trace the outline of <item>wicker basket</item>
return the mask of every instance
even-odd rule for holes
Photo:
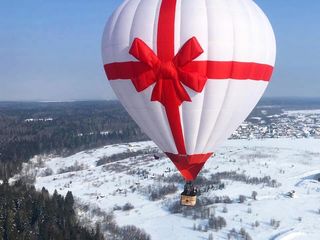
[[[180,204],[184,206],[195,206],[196,204],[197,197],[196,196],[192,196],[184,195],[181,194],[181,199]]]

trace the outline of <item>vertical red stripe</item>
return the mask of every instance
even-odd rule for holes
[[[174,140],[178,153],[183,155],[187,154],[185,146],[184,139],[181,122],[180,114],[179,110],[179,106],[171,104],[165,108],[167,117],[171,130]]]
[[[175,27],[176,0],[162,0],[160,8],[158,27],[157,40],[157,54],[159,59],[163,62],[172,61],[174,57]],[[177,150],[179,154],[186,154],[186,150],[182,128],[180,114],[179,109],[179,105],[177,105],[172,102],[172,103],[165,106],[166,112],[167,117],[174,140]]]
[[[162,0],[159,16],[157,39],[157,54],[160,60],[163,61],[170,61],[173,59],[174,55],[174,45],[175,37],[174,39],[175,27],[174,29],[175,22],[176,0]]]

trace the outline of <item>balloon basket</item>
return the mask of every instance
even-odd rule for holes
[[[192,196],[186,195],[181,194],[181,198],[180,203],[182,206],[188,206],[193,207],[195,206],[197,201],[197,197],[196,196]]]
[[[180,203],[182,206],[188,206],[193,207],[196,205],[197,199],[197,194],[198,192],[197,187],[196,189],[191,181],[189,181],[185,183],[184,190],[181,194],[181,198]]]

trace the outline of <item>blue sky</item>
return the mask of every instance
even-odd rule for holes
[[[106,20],[122,0],[72,0],[68,1],[62,0],[49,1],[41,0],[2,0],[0,6],[0,100],[68,100],[91,99],[111,99],[115,97],[107,83],[102,66],[100,48],[101,37]],[[318,73],[320,69],[320,1],[310,0],[256,0],[259,6],[265,11],[273,25],[276,34],[278,47],[277,65],[273,79],[267,91],[266,96],[284,97],[288,96],[309,97],[320,97],[320,78]]]

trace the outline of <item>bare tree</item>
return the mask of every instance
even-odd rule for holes
[[[252,195],[252,199],[257,200],[256,198],[257,198],[258,193],[255,191],[253,191],[251,197]]]

